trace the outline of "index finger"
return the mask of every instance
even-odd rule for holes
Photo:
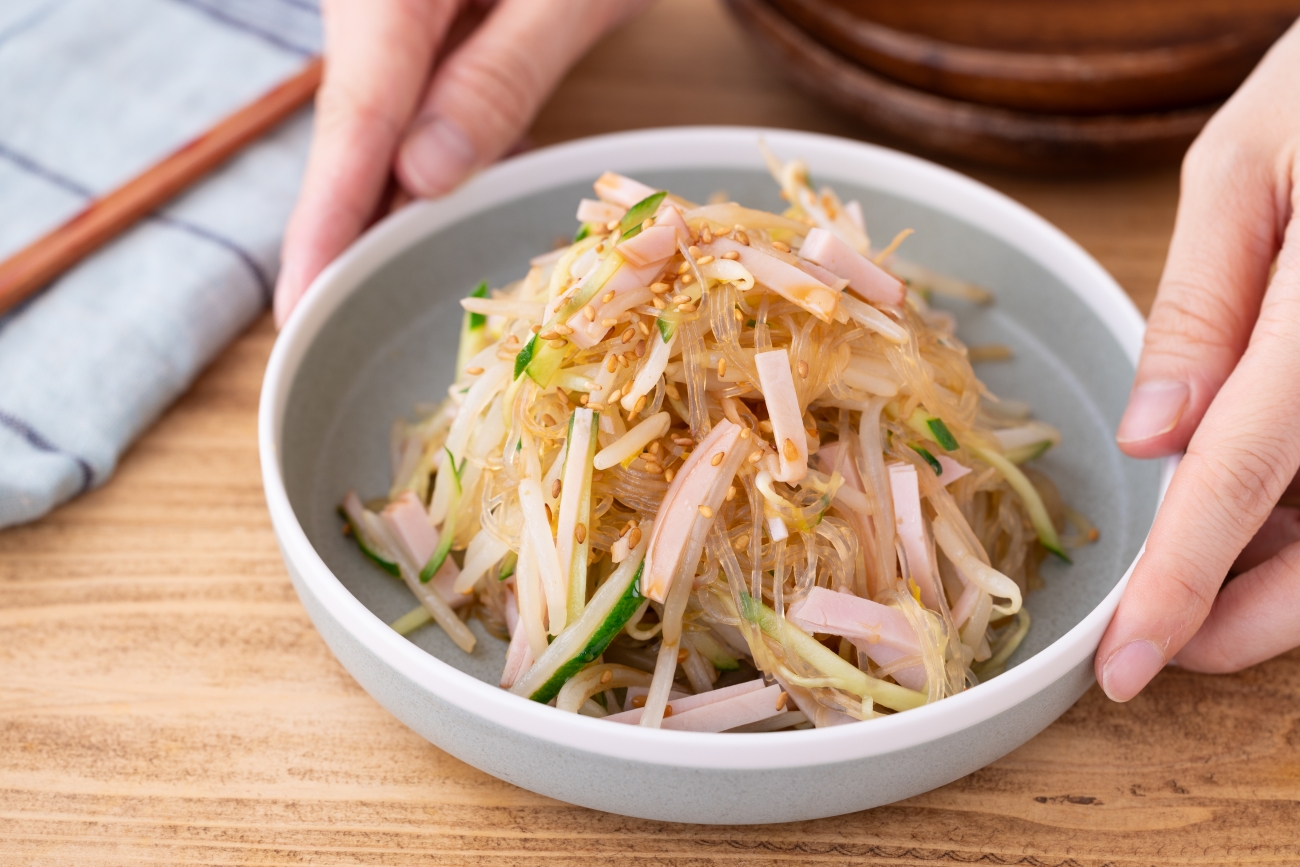
[[[311,149],[300,195],[286,230],[275,300],[276,324],[282,324],[313,278],[365,228],[385,187],[399,140],[413,114],[432,67],[434,54],[460,6],[456,0],[411,3],[406,0],[326,0],[324,7],[326,58],[324,78],[317,100]]]
[[[1300,320],[1300,221],[1290,223],[1279,269],[1268,289],[1247,351],[1208,409],[1171,484],[1148,539],[1146,551],[1137,565],[1097,654],[1098,678],[1109,697],[1123,702],[1134,696],[1187,642],[1203,622],[1231,564],[1264,521],[1300,465],[1300,343],[1293,335],[1294,323]]]

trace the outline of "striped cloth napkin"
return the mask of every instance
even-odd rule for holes
[[[296,195],[306,155],[310,118],[304,110],[211,176],[89,258],[0,321],[0,527],[28,521],[107,480],[124,450],[270,302],[283,226]],[[83,208],[88,199],[111,190],[299,70],[321,47],[317,0],[1,0],[0,16],[0,259],[7,257]]]

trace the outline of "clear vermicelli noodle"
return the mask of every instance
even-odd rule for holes
[[[420,605],[392,625],[404,635],[433,621],[466,653],[475,650],[470,615],[508,644],[500,684],[523,697],[611,722],[692,731],[772,731],[866,720],[940,700],[999,673],[1032,627],[1024,599],[1038,584],[1041,558],[1097,539],[1096,529],[1064,503],[1046,475],[1025,465],[1059,443],[1060,433],[1012,401],[998,402],[976,377],[951,315],[929,307],[932,292],[987,302],[987,292],[898,259],[900,236],[873,255],[859,205],[813,187],[802,162],[781,163],[765,152],[789,209],[777,215],[730,203],[701,205],[608,172],[579,207],[575,242],[536,259],[522,280],[495,290],[483,283],[467,298],[454,383],[442,405],[393,426],[391,488],[379,502],[348,494],[340,511],[364,555],[410,587]],[[977,356],[1006,359],[1006,347],[988,347]]]

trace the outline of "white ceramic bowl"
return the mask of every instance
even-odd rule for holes
[[[679,128],[604,136],[537,151],[490,168],[448,198],[407,208],[372,229],[320,276],[280,336],[268,366],[260,405],[259,440],[267,501],[284,559],[303,604],[334,653],[370,694],[427,740],[488,773],[560,800],[639,817],[698,823],[782,822],[844,813],[902,799],[964,776],[1024,743],[1065,711],[1093,683],[1092,660],[1175,463],[1139,464],[1121,458],[1111,441],[1141,343],[1144,322],[1125,294],[1093,259],[1041,218],[985,186],[928,162],[866,144],[797,132],[735,128]],[[816,179],[862,199],[874,237],[886,239],[906,223],[919,231],[904,250],[920,261],[993,287],[1001,302],[988,310],[954,305],[963,337],[1012,343],[1019,360],[978,371],[1000,395],[1030,399],[1039,414],[1064,428],[1066,440],[1045,462],[1067,496],[1102,527],[1102,542],[1078,553],[1074,567],[1045,563],[1046,587],[1026,600],[1035,622],[1026,645],[1005,674],[934,705],[856,725],[769,734],[695,734],[612,725],[527,701],[495,687],[503,649],[484,633],[473,658],[459,653],[434,626],[406,640],[385,625],[414,604],[406,589],[363,562],[340,536],[332,508],[349,487],[373,494],[387,488],[387,428],[416,402],[446,394],[461,314],[456,301],[482,274],[498,285],[522,273],[527,259],[573,228],[572,215],[581,187],[609,168],[701,198],[720,185],[745,203],[780,207],[755,145],[761,135],[779,155],[806,158]]]

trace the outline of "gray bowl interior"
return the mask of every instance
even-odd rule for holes
[[[553,248],[557,237],[573,231],[576,202],[591,190],[586,183],[559,186],[489,210],[420,241],[378,270],[335,312],[309,350],[292,385],[283,432],[284,477],[291,504],[315,550],[351,593],[382,620],[391,622],[417,604],[404,585],[372,566],[341,533],[335,507],[350,488],[365,498],[381,495],[389,485],[389,431],[394,418],[410,416],[415,405],[439,402],[450,383],[461,319],[458,301],[482,278],[496,287],[521,277],[531,257]],[[1113,588],[1139,550],[1157,504],[1159,465],[1128,460],[1114,447],[1113,438],[1134,371],[1118,344],[1094,314],[1053,275],[980,227],[871,189],[836,183],[842,197],[861,199],[871,234],[878,242],[909,226],[917,232],[903,247],[907,258],[994,289],[998,302],[988,307],[943,303],[959,319],[958,335],[970,345],[999,342],[1014,348],[1014,360],[979,365],[976,371],[995,394],[1030,402],[1037,415],[1064,431],[1064,443],[1035,464],[1053,477],[1067,501],[1097,524],[1101,541],[1076,552],[1072,566],[1049,559],[1042,568],[1046,586],[1027,599],[1033,625],[1012,666],[1046,647],[1079,622]],[[641,173],[640,180],[700,201],[720,189],[742,204],[778,211],[784,207],[770,178],[761,172],[737,170],[676,170]],[[472,656],[460,652],[439,628],[427,626],[410,635],[415,644],[457,668],[492,684],[498,680],[506,646],[470,621],[481,640]],[[817,180],[834,182],[832,167],[821,167]]]

